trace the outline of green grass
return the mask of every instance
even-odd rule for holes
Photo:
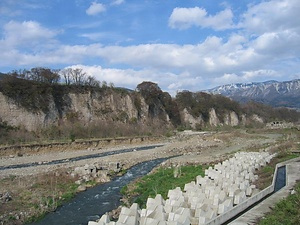
[[[262,190],[272,184],[273,176],[275,170],[276,164],[295,158],[299,156],[300,155],[290,153],[285,151],[286,152],[280,152],[273,158],[272,159],[270,163],[264,167],[260,168],[256,173],[259,177],[259,179],[254,183],[258,189]]]
[[[195,180],[198,175],[204,176],[204,169],[200,166],[183,166],[179,168],[159,168],[155,173],[147,175],[135,184],[135,187],[131,192],[127,186],[126,186],[120,191],[124,194],[133,196],[133,200],[129,201],[139,203],[140,207],[144,207],[148,197],[154,197],[158,194],[161,194],[165,200],[167,197],[168,191],[177,187],[183,189],[185,184]],[[176,172],[178,175],[177,177],[173,177]]]
[[[281,224],[288,225],[299,225],[300,223],[300,181],[298,181],[295,187],[295,189],[296,193],[292,195],[289,195],[286,199],[282,200],[278,203],[276,205],[271,213],[270,213],[264,218],[259,222],[259,225],[283,225]]]

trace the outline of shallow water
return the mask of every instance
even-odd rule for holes
[[[103,214],[116,208],[120,205],[120,200],[121,196],[120,191],[122,187],[126,185],[130,182],[137,178],[145,175],[148,173],[156,166],[168,158],[162,158],[141,163],[130,168],[125,175],[116,178],[108,183],[102,184],[95,187],[91,188],[84,192],[79,193],[75,198],[58,209],[54,212],[47,214],[45,218],[38,222],[30,224],[33,225],[85,225],[91,220],[96,220],[102,216]]]
[[[281,189],[282,188],[286,185],[286,166],[281,166],[283,167],[279,167],[277,171],[277,175],[275,181],[274,193]]]
[[[149,150],[154,148],[164,146],[162,145],[152,145],[148,146],[145,146],[133,148],[129,148],[120,150],[116,150],[107,152],[93,154],[80,156],[66,159],[54,160],[49,162],[45,162],[41,164],[43,165],[50,165],[61,164],[61,163],[77,161],[93,158],[98,158],[112,155],[117,154],[125,153],[127,152],[138,151]],[[14,165],[4,166],[0,166],[0,170],[13,169],[18,168],[22,168],[36,166],[41,165],[37,162],[33,162],[35,163],[27,163]]]

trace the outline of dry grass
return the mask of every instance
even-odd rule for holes
[[[76,192],[77,186],[74,182],[76,178],[71,178],[67,172],[62,170],[57,170],[44,174],[23,177],[11,176],[0,180],[0,193],[9,192],[12,197],[12,200],[2,204],[0,210],[0,222],[10,225],[15,224],[22,224],[25,222],[29,222],[37,220],[48,212],[55,210],[64,201],[68,200],[73,197]]]
[[[273,158],[272,159],[269,164],[264,167],[260,168],[256,173],[259,177],[259,179],[254,183],[258,189],[262,190],[270,185],[271,185],[276,165],[277,164],[281,162],[283,162],[293,158],[299,157],[299,155],[291,153],[291,151],[295,150],[296,147],[297,149],[297,142],[288,141],[287,142],[283,142],[273,147],[268,150],[272,153],[277,153],[277,155]]]

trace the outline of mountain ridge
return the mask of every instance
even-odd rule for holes
[[[220,94],[224,96],[228,97],[241,103],[245,103],[250,101],[254,101],[270,105],[274,107],[284,107],[300,109],[300,79],[296,79],[289,81],[283,81],[281,82],[273,80],[262,82],[239,83],[235,83],[218,86],[214,88],[206,90],[205,92],[213,94]]]

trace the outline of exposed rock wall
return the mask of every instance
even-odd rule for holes
[[[237,114],[233,111],[230,112],[226,114],[225,113],[224,119],[224,123],[225,125],[234,126],[238,126],[240,122],[239,123],[239,118]]]
[[[209,110],[209,118],[207,124],[203,119],[201,114],[199,117],[195,117],[189,113],[189,112],[186,108],[181,112],[182,118],[182,120],[185,125],[190,127],[194,129],[199,125],[202,127],[209,126],[213,127],[217,126],[221,126],[225,125],[230,126],[236,126],[241,125],[243,126],[253,122],[258,123],[264,123],[263,119],[257,115],[255,114],[249,117],[246,116],[248,115],[243,114],[239,117],[237,113],[233,111],[226,112],[223,116],[216,113],[216,110],[213,108]]]
[[[73,93],[70,93],[65,97],[69,103],[59,109],[56,105],[51,95],[50,98],[49,109],[47,112],[39,111],[30,111],[20,106],[14,101],[4,95],[0,91],[0,122],[4,121],[9,125],[16,127],[23,127],[29,131],[33,131],[40,128],[44,128],[53,124],[57,124],[62,121],[71,120],[81,121],[84,124],[99,121],[116,121],[127,122],[131,120],[137,120],[141,122],[148,122],[153,118],[149,114],[149,106],[146,104],[144,99],[140,96],[140,110],[136,107],[132,98],[129,94],[121,94],[113,92],[108,94],[104,94],[99,92]],[[167,113],[163,112],[166,123],[169,122]]]
[[[203,121],[201,114],[198,118],[192,117],[194,116],[190,114],[186,108],[184,108],[184,110],[182,112],[182,118],[184,123],[194,129],[195,129],[197,125],[204,125],[204,119]]]
[[[30,111],[19,105],[13,100],[4,95],[0,91],[0,121],[5,122],[9,125],[16,127],[23,127],[30,131],[34,131],[38,129],[60,124],[66,121],[79,121],[85,125],[99,121],[116,121],[125,123],[132,122],[138,122],[144,124],[153,124],[153,121],[157,121],[161,124],[167,125],[171,125],[170,116],[167,111],[163,102],[158,101],[154,103],[147,104],[145,100],[138,92],[135,97],[129,93],[120,93],[116,91],[103,92],[91,91],[86,91],[77,93],[73,92],[67,93],[63,98],[64,104],[59,105],[52,95],[49,96],[49,100],[48,111],[44,111],[40,110]],[[214,107],[209,110],[207,121],[204,121],[203,116],[194,117],[186,107],[180,112],[181,118],[181,123],[195,129],[198,126],[202,127],[209,126],[220,126],[224,125],[235,126],[246,123],[245,120],[251,120],[256,122],[263,123],[262,119],[255,114],[252,118],[248,118],[248,116],[242,115],[240,119],[236,112],[230,111],[222,115],[218,115]],[[138,103],[135,101],[138,95]]]
[[[58,119],[58,113],[56,109],[53,101],[51,101],[50,105],[51,109],[48,114],[45,114],[45,113],[41,111],[35,112],[31,112],[22,107],[21,107],[13,102],[12,100],[5,96],[0,92],[0,119],[8,124],[12,126],[19,127],[24,127],[28,130],[34,130],[39,127],[48,125],[52,122]]]

